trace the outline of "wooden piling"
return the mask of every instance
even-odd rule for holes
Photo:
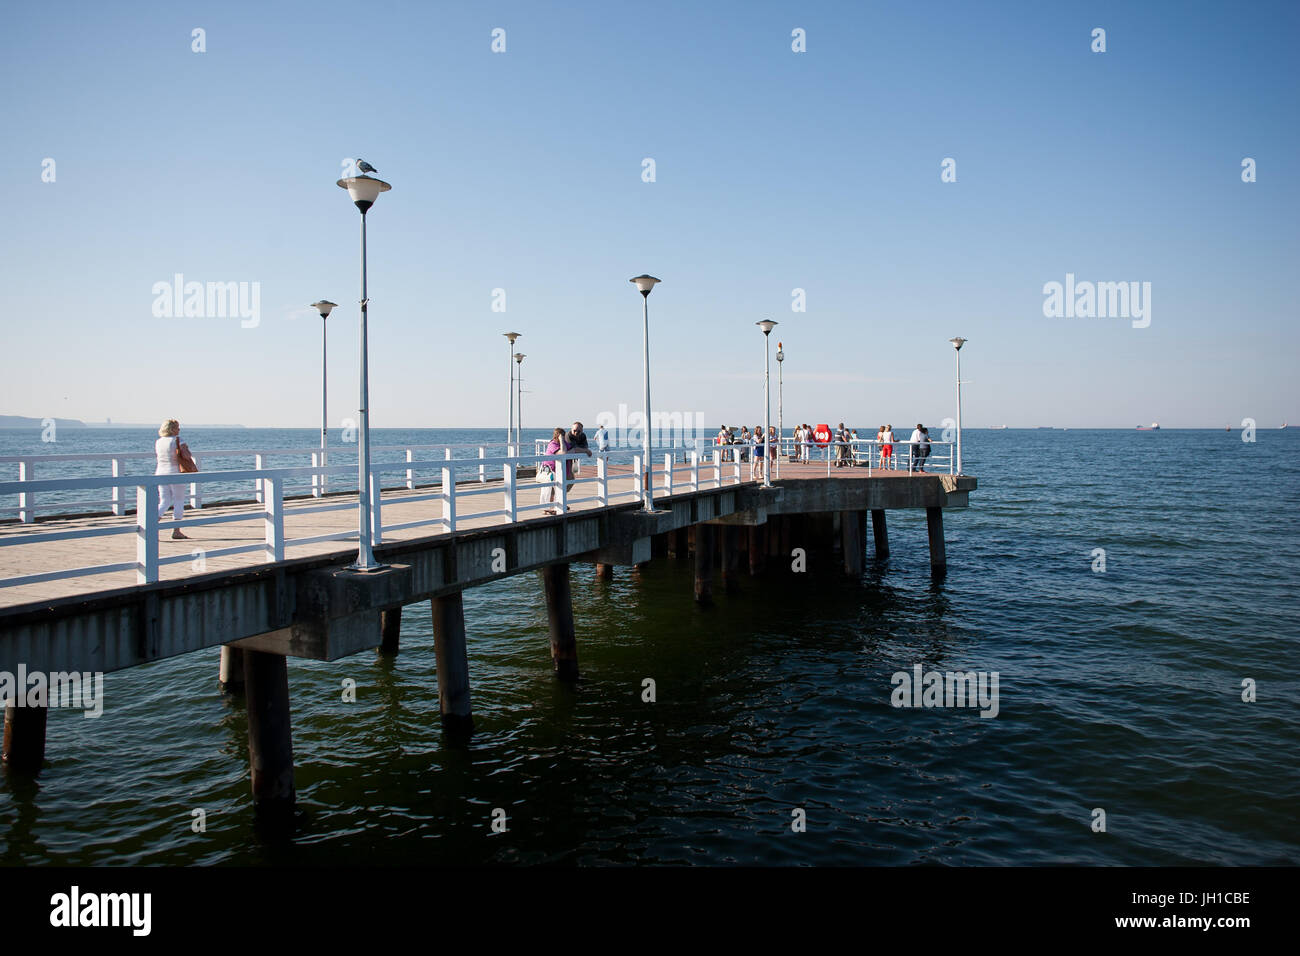
[[[860,533],[861,527],[858,511],[846,511],[841,513],[841,549],[845,575],[858,578],[863,574],[864,560],[864,543]]]
[[[544,566],[540,571],[546,596],[552,657],[557,678],[565,682],[576,682],[578,678],[578,665],[570,583],[570,566],[567,562]]]
[[[244,694],[245,685],[243,655],[242,649],[224,644],[220,649],[219,684],[221,692],[239,697]]]
[[[695,527],[695,560],[694,593],[696,603],[705,606],[712,604],[712,586],[713,564],[712,527],[704,523]]]
[[[946,550],[941,507],[928,507],[926,511],[930,554],[932,572],[941,573],[946,572]]]
[[[292,809],[295,799],[294,772],[286,656],[253,650],[243,652],[247,703],[249,755],[254,806],[259,813],[288,811]]]
[[[454,736],[467,736],[473,731],[473,724],[462,591],[456,592],[431,599],[431,607],[441,721],[444,731]]]
[[[886,519],[886,513],[884,509],[875,509],[870,512],[874,541],[874,556],[878,559],[885,559],[889,557],[889,546]]]
[[[6,767],[15,772],[34,774],[42,768],[45,755],[48,708],[44,706],[17,706],[10,704],[5,706],[3,740],[0,757]],[[15,688],[15,693],[26,693],[27,688]]]
[[[739,532],[735,526],[725,525],[717,529],[721,552],[720,557],[721,573],[723,588],[726,593],[734,593],[739,587]]]
[[[748,547],[749,571],[751,575],[757,575],[763,572],[766,566],[765,553],[765,527],[754,525],[748,527]]]
[[[379,652],[385,655],[395,655],[399,652],[402,609],[400,606],[381,611],[381,641]]]

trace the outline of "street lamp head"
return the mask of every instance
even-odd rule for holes
[[[517,338],[521,336],[521,333],[515,332],[508,332],[502,334],[508,339],[510,344],[513,345]]]
[[[311,304],[312,307],[317,309],[322,318],[326,320],[332,309],[338,304],[323,299]]]
[[[778,342],[778,350],[776,354],[776,359],[779,363],[784,361],[784,357],[783,346],[781,342]]]
[[[515,353],[514,356],[516,363],[521,364],[523,360],[526,356],[524,353]]]
[[[772,320],[762,320],[755,323],[762,329],[765,336],[770,334],[771,331],[778,323]]]
[[[644,274],[628,280],[634,284],[644,297],[648,297],[654,285],[662,281],[657,278]]]
[[[347,190],[350,197],[364,216],[380,194],[391,189],[390,184],[376,178],[365,175],[349,177],[337,181],[338,186]]]
[[[953,344],[955,349],[959,351],[966,342],[967,339],[960,337],[955,337],[949,340],[951,344]]]

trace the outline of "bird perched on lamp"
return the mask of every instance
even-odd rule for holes
[[[357,163],[357,167],[362,174],[377,172],[377,169],[362,159],[358,159]]]

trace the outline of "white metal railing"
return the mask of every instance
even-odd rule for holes
[[[921,472],[955,474],[954,442],[930,441],[924,458],[913,452],[913,443],[907,440],[899,440],[889,443],[881,442],[874,439],[858,439],[845,442],[834,441],[825,443],[813,441],[797,443],[792,439],[786,439],[785,449],[790,461],[806,464],[825,462],[828,475],[833,466],[867,467],[869,476],[878,470],[889,471],[905,471],[910,474]],[[914,443],[918,449],[927,448],[926,443]]]
[[[284,491],[289,481],[355,474],[354,465],[309,466],[202,472],[183,475],[152,475],[38,479],[33,477],[17,482],[0,482],[0,495],[134,488],[135,521],[113,526],[0,534],[0,548],[129,534],[136,539],[136,561],[58,569],[0,579],[0,588],[84,576],[134,570],[138,584],[158,582],[161,567],[192,560],[201,554],[204,560],[261,551],[266,562],[283,561],[288,548],[330,541],[356,540],[356,529],[292,538],[286,537],[285,520],[335,511],[356,511],[356,501],[321,502],[304,495],[301,504],[289,505]],[[631,474],[610,473],[610,453],[595,453],[595,474],[537,481],[542,493],[537,504],[521,502],[520,466],[536,465],[540,474],[548,474],[545,463],[586,460],[586,452],[519,457],[488,457],[481,448],[478,457],[462,459],[448,457],[420,459],[408,454],[402,462],[372,462],[370,477],[371,501],[369,519],[373,545],[382,544],[384,533],[426,527],[454,533],[462,519],[460,504],[475,497],[500,495],[501,507],[470,511],[464,518],[518,522],[538,511],[566,511],[574,504],[594,503],[600,506],[642,499],[642,454],[633,455]],[[194,485],[253,482],[260,491],[254,508],[173,520],[164,525],[158,511],[159,486],[187,483]],[[719,451],[706,458],[691,449],[679,464],[672,450],[664,454],[662,467],[649,469],[651,479],[666,495],[744,482],[739,462],[724,463]],[[157,536],[163,528],[181,529],[260,520],[264,523],[260,542],[162,557]],[[389,473],[411,474],[435,469],[440,477],[427,493],[383,497],[382,476]],[[441,501],[438,515],[384,526],[385,507],[434,500]],[[477,468],[480,478],[456,481],[459,467]],[[632,490],[613,490],[610,485],[613,478],[632,478]],[[486,474],[502,474],[501,485],[488,484]]]
[[[33,523],[39,514],[100,510],[119,516],[126,515],[131,504],[130,491],[135,485],[134,479],[152,472],[130,470],[134,464],[147,461],[151,464],[156,460],[154,451],[0,456],[0,466],[17,464],[19,490],[0,495],[0,499],[17,495],[18,505],[0,505],[0,517],[15,516],[23,523]],[[127,479],[121,483],[95,487],[104,495],[96,498],[67,500],[61,498],[38,504],[35,480],[51,465],[70,463],[104,464],[108,466],[111,477]],[[417,452],[442,452],[445,459],[452,459],[452,449],[476,449],[480,462],[453,458],[460,468],[471,473],[476,463],[480,482],[487,481],[486,464],[488,445],[469,443],[371,446],[372,453],[404,452],[405,487],[415,489],[418,479],[417,468],[412,468]],[[245,458],[253,460],[253,470],[261,472],[271,457],[296,457],[307,460],[314,469],[321,466],[319,446],[288,448],[219,449],[191,453],[200,468],[211,459]],[[356,492],[355,448],[338,446],[327,449],[327,455],[341,454],[353,458],[352,464],[340,470],[310,472],[310,487],[302,489],[316,499],[328,495],[328,475],[337,475],[344,480],[342,493]],[[186,507],[202,508],[206,481],[197,480],[193,474],[187,474],[179,484],[189,484]],[[263,502],[261,479],[256,477],[252,482],[253,500]],[[513,446],[507,446],[507,455],[513,454]]]

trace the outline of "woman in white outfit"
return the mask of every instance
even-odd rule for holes
[[[156,461],[155,475],[182,474],[179,462],[180,451],[183,447],[188,454],[188,447],[179,441],[178,437],[180,428],[178,421],[171,419],[164,422],[159,429],[159,437],[155,443]],[[184,483],[159,485],[158,517],[160,521],[169,509],[173,510],[174,519],[178,526],[182,519],[186,488]],[[173,539],[188,539],[176,526],[171,534]]]

